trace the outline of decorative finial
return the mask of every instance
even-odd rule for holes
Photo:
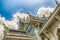
[[[31,16],[33,15],[29,12],[25,12],[30,16]]]
[[[56,4],[58,5],[59,4],[57,0],[55,0]]]

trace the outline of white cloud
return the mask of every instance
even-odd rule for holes
[[[19,20],[18,18],[19,16],[19,18],[24,19],[25,18],[26,20],[28,16],[29,18],[28,14],[16,12],[13,16],[13,18]],[[17,16],[18,16],[18,17],[17,17]]]
[[[4,23],[6,26],[7,27],[11,29],[18,29],[18,27],[17,22],[12,19],[11,21],[5,19],[5,17],[1,17],[0,15],[0,24]]]
[[[54,8],[49,8],[51,7],[45,8],[46,7],[42,7],[38,9],[37,15],[38,17],[42,17],[44,14],[46,17],[50,16],[50,12],[51,14],[54,10]]]
[[[16,30],[18,30],[18,25],[15,21],[11,20],[12,21],[7,20],[5,24],[8,28]]]

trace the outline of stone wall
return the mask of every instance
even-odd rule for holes
[[[50,35],[50,39],[53,40],[58,40],[58,38],[57,31],[59,27],[60,29],[60,21],[56,21],[58,22],[54,22],[56,23],[52,26]]]

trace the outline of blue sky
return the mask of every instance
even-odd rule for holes
[[[4,17],[9,20],[13,17],[13,14],[17,12],[19,10],[24,11],[22,12],[27,12],[28,11],[32,13],[34,15],[36,15],[39,8],[42,7],[50,7],[55,8],[56,6],[55,0],[0,0],[0,15]],[[59,1],[60,0],[58,0],[58,1]]]

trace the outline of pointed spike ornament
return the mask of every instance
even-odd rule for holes
[[[59,4],[57,0],[55,0],[56,4],[58,5]]]

